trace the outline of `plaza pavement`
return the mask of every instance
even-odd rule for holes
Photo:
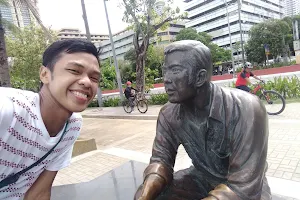
[[[54,185],[59,185],[77,183],[89,181],[97,177],[130,160],[134,160],[148,164],[151,153],[152,145],[155,134],[156,122],[155,120],[161,107],[159,106],[151,106],[146,114],[141,114],[136,111],[130,114],[126,114],[122,108],[113,108],[89,109],[81,114],[84,116],[84,125],[80,137],[83,139],[95,138],[97,144],[98,150],[78,156],[72,159],[71,166],[60,171],[55,180]],[[277,116],[269,116],[269,128],[270,132],[269,139],[268,157],[269,169],[267,173],[269,183],[273,192],[285,196],[293,197],[290,199],[300,199],[300,111],[299,113],[300,103],[291,103],[286,106],[285,112]],[[175,170],[183,169],[190,166],[191,162],[184,150],[180,145],[175,166]]]

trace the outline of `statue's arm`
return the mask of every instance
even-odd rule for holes
[[[173,178],[173,169],[179,145],[180,145],[174,134],[171,130],[170,126],[166,120],[166,119],[162,112],[160,112],[157,122],[156,136],[153,145],[152,156],[150,160],[150,164],[144,172],[144,180],[142,194],[143,200],[154,200],[164,189],[171,182]]]
[[[253,200],[260,199],[261,197],[263,183],[263,179],[265,175],[267,151],[268,137],[269,132],[268,127],[268,119],[265,108],[259,100],[257,101],[251,102],[251,111],[247,113],[242,113],[242,116],[236,127],[236,132],[233,134],[231,154],[229,162],[229,167],[228,182],[217,186],[216,188],[209,193],[209,196],[203,200]]]

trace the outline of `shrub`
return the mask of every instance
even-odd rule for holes
[[[97,100],[93,100],[88,106],[89,107],[99,107],[98,102]]]
[[[103,101],[103,107],[116,107],[121,105],[121,101],[119,97],[114,97],[116,98],[109,98]]]
[[[150,97],[149,103],[153,105],[163,105],[167,103],[168,101],[168,95],[165,93],[162,93],[158,94],[152,94]]]
[[[279,93],[285,98],[287,99],[292,98],[300,98],[300,81],[299,77],[295,76],[291,77],[275,77],[273,81],[267,81],[264,87],[267,90],[273,90]],[[235,87],[235,83],[233,82],[228,84],[229,87]],[[252,85],[249,87],[252,89],[255,87]],[[258,95],[261,93],[257,93]]]

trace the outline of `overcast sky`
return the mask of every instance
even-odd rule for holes
[[[43,23],[47,26],[55,30],[58,30],[62,28],[79,28],[82,32],[86,32],[85,31],[84,23],[82,17],[81,0],[39,0],[38,6]],[[91,33],[99,33],[108,34],[108,30],[105,15],[103,0],[85,0],[86,7],[89,25]],[[107,6],[112,32],[115,33],[124,29],[128,26],[122,21],[123,13],[122,9],[118,8],[118,4],[119,0],[107,0]],[[175,0],[175,5],[181,7],[183,4],[183,0]]]

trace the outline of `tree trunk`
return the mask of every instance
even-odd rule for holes
[[[0,15],[0,86],[3,87],[11,87],[10,80],[9,72],[9,68],[7,58],[6,47],[5,43],[4,30],[2,26],[1,19],[1,13]]]
[[[144,65],[145,61],[144,63],[145,56],[139,55],[137,56],[136,69],[136,87],[137,87],[136,89],[141,92],[144,93],[144,88],[145,90],[144,83],[144,75],[145,77],[144,68],[145,66]]]

